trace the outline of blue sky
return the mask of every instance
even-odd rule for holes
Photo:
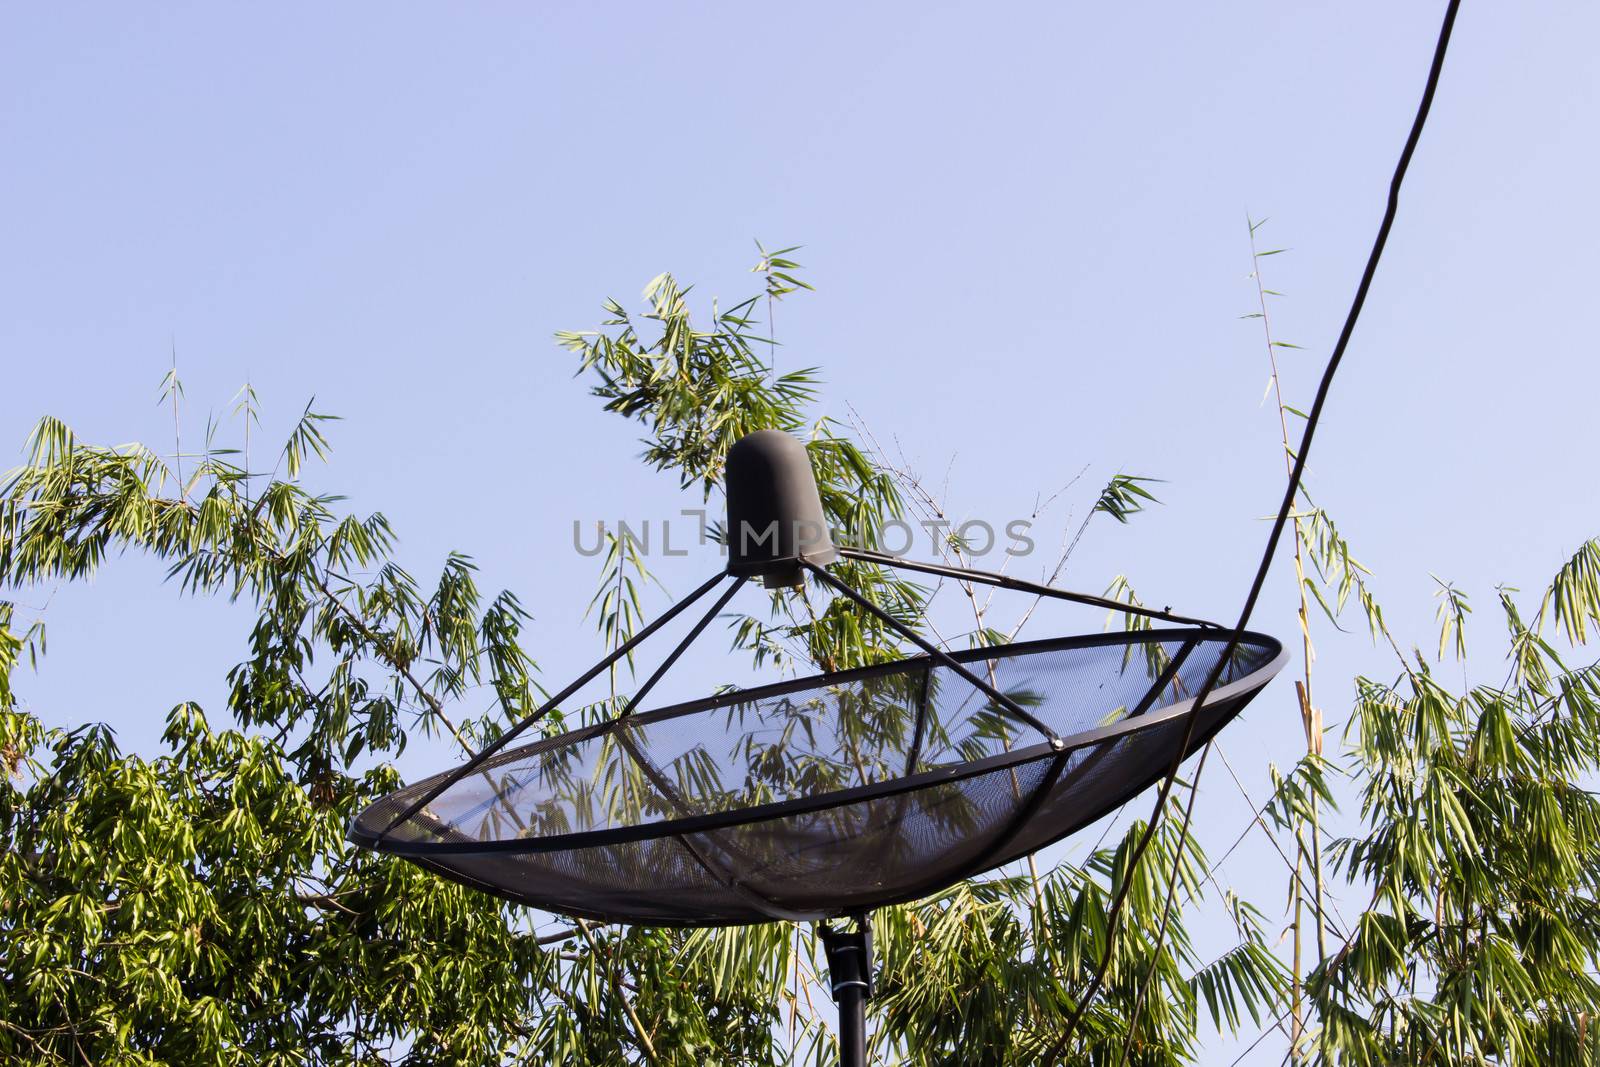
[[[778,308],[779,366],[821,365],[827,382],[818,413],[859,416],[940,483],[958,514],[1010,517],[1086,468],[1049,527],[1075,524],[1106,477],[1119,470],[1164,478],[1163,503],[1127,527],[1093,526],[1065,578],[1090,591],[1125,572],[1146,597],[1192,613],[1234,617],[1283,477],[1257,324],[1244,217],[1267,217],[1268,285],[1287,294],[1274,308],[1290,397],[1305,399],[1340,323],[1376,224],[1388,175],[1415,107],[1442,4],[1324,5],[643,5],[33,6],[0,17],[0,347],[0,452],[17,457],[31,423],[53,413],[93,440],[172,446],[171,416],[155,401],[174,346],[187,393],[190,441],[248,377],[269,410],[265,436],[283,432],[308,398],[338,415],[333,465],[307,477],[398,526],[405,565],[429,576],[452,547],[475,555],[486,587],[515,589],[534,613],[533,652],[553,682],[593,660],[599,641],[583,618],[596,567],[571,551],[572,520],[660,517],[691,501],[637,463],[636,429],[600,412],[551,333],[596,325],[604,296],[629,302],[663,269],[729,302],[753,291],[754,240],[794,245],[818,289]],[[1600,221],[1595,197],[1598,9],[1578,3],[1467,4],[1388,253],[1311,459],[1310,485],[1355,543],[1402,638],[1432,644],[1432,571],[1474,595],[1481,674],[1500,666],[1490,606],[1497,581],[1535,589],[1600,522],[1583,455],[1599,373],[1589,329]],[[167,707],[192,696],[221,713],[222,669],[242,656],[249,618],[225,605],[184,603],[145,561],[124,560],[87,588],[19,591],[24,604],[49,602],[50,658],[23,693],[50,722],[110,721],[132,748],[152,747]],[[1247,784],[1264,793],[1267,761],[1290,764],[1302,745],[1286,679],[1223,738]],[[1325,636],[1318,671],[1328,721],[1342,722],[1353,673],[1388,668],[1362,636]],[[1219,850],[1243,827],[1245,806],[1219,773],[1208,787],[1200,832]],[[1291,638],[1293,585],[1281,566],[1255,625]],[[679,696],[728,676],[715,647],[671,680]],[[1229,859],[1232,880],[1282,879],[1262,846]],[[664,564],[667,586],[681,594],[714,560]],[[453,757],[424,746],[407,755],[413,773]],[[1062,628],[1099,628],[1099,616],[1078,614]]]

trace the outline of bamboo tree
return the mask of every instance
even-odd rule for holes
[[[1316,792],[1312,792],[1303,816],[1296,814],[1289,825],[1295,841],[1294,874],[1290,882],[1291,912],[1291,999],[1292,1009],[1291,1058],[1298,1062],[1305,1056],[1306,1022],[1302,992],[1303,958],[1303,923],[1306,895],[1300,873],[1303,866],[1311,867],[1312,883],[1311,897],[1318,963],[1326,954],[1326,931],[1322,861],[1320,802]],[[1305,738],[1307,764],[1320,762],[1323,751],[1322,717],[1314,702],[1313,673],[1315,654],[1310,625],[1310,584],[1305,565],[1307,532],[1299,513],[1291,515],[1291,545],[1297,593],[1296,617],[1301,643],[1301,677],[1295,680],[1295,692]],[[1268,387],[1276,408],[1286,474],[1293,472],[1294,458],[1288,424],[1290,416],[1304,417],[1285,401],[1278,361],[1279,350],[1299,350],[1298,345],[1274,338],[1267,298],[1283,295],[1266,287],[1261,260],[1288,251],[1282,248],[1259,251],[1255,236],[1267,220],[1247,220],[1254,283],[1258,310],[1246,316],[1260,321],[1270,372]]]
[[[1314,972],[1308,986],[1323,1022],[1317,1050],[1324,1063],[1594,1063],[1597,1053],[1590,1023],[1600,1006],[1600,984],[1592,977],[1600,958],[1600,801],[1585,787],[1600,766],[1600,667],[1566,665],[1541,611],[1529,623],[1512,590],[1500,589],[1499,600],[1512,662],[1507,685],[1449,689],[1421,653],[1396,682],[1361,678],[1349,729],[1365,825],[1363,833],[1333,842],[1330,852],[1345,877],[1370,888],[1371,902],[1343,944]],[[1574,577],[1574,563],[1595,550],[1590,540],[1543,591],[1541,605],[1564,602],[1563,621],[1554,627],[1576,652],[1600,611],[1600,601]],[[1465,653],[1457,604],[1447,614],[1440,645]]]

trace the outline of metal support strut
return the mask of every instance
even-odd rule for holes
[[[820,929],[829,971],[832,996],[839,1009],[839,1042],[841,1067],[866,1067],[866,1040],[865,1007],[872,994],[873,957],[871,928],[866,914],[854,916],[855,929],[838,929],[823,923]]]

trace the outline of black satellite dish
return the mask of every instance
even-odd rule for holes
[[[1449,0],[1421,102],[1391,181],[1384,215],[1345,323],[1320,380],[1270,535],[1236,625],[1231,628],[985,572],[910,561],[832,544],[804,446],[786,434],[765,430],[736,442],[727,459],[728,566],[462,766],[382,798],[352,820],[351,838],[512,901],[597,920],[669,926],[735,925],[779,919],[819,921],[840,1021],[842,1067],[861,1067],[865,1058],[865,1002],[871,995],[870,909],[918,898],[1037,850],[1093,822],[1176,768],[1246,706],[1287,661],[1279,641],[1246,629],[1294,504],[1315,430],[1393,226],[1401,185],[1431,108],[1460,0]],[[807,575],[849,598],[921,649],[922,655],[639,712],[643,699],[740,587],[755,576],[771,587],[800,583]],[[1164,627],[952,651],[936,647],[824,568],[839,556],[1103,607],[1161,620]],[[613,719],[514,748],[509,747],[526,729],[730,576],[730,585]],[[1046,1060],[1065,1048],[1107,971],[1109,953]],[[855,919],[854,931],[826,925],[841,915]],[[1136,864],[1155,826],[1153,819],[1133,853]]]
[[[1087,826],[1152,784],[1238,714],[1287,661],[1282,645],[1271,637],[1186,618],[985,572],[913,562],[832,544],[805,447],[787,433],[762,430],[735,443],[727,459],[728,564],[718,573],[466,764],[382,797],[352,820],[351,839],[512,901],[598,921],[684,927],[819,920],[841,1019],[841,1058],[846,1067],[865,1063],[864,1005],[871,992],[871,943],[865,916],[874,908],[910,901],[1028,854]],[[636,710],[657,682],[749,578],[771,586],[794,586],[807,576],[849,598],[921,649],[921,656],[722,694],[669,707]],[[1158,618],[1163,627],[949,651],[937,648],[824,568],[839,557],[953,577]],[[513,748],[528,727],[725,580],[729,585],[615,718]],[[1214,671],[1218,678],[1198,709],[1194,701]],[[825,925],[846,915],[856,920],[853,931]]]

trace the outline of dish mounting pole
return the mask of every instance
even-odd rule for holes
[[[866,1067],[866,1042],[865,1007],[872,994],[873,949],[870,923],[867,914],[853,915],[854,929],[835,928],[825,923],[819,928],[829,969],[831,995],[838,1007],[840,1067]]]

